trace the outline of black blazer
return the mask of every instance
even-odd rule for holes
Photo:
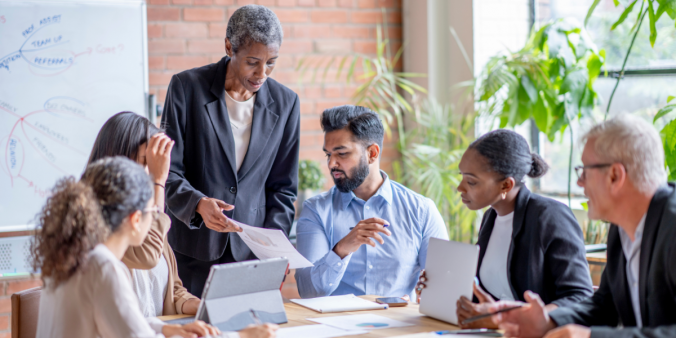
[[[552,199],[532,193],[523,185],[517,196],[514,213],[512,238],[507,259],[508,265],[507,275],[514,299],[524,301],[523,293],[528,290],[538,293],[546,304],[551,303],[562,306],[578,301],[592,295],[592,285],[586,255],[582,231],[571,210],[565,205]],[[480,248],[479,261],[477,271],[478,276],[498,212],[490,208],[484,215],[478,241]]]
[[[676,337],[676,190],[674,184],[670,183],[657,191],[650,204],[647,214],[643,233],[639,266],[639,299],[643,328],[637,328],[626,277],[626,259],[623,252],[618,227],[612,224],[608,236],[607,264],[602,276],[600,287],[593,296],[573,305],[555,310],[549,315],[559,326],[574,323],[592,327],[591,337]],[[625,328],[615,328],[620,324]]]
[[[234,142],[225,101],[224,85],[229,57],[224,57],[219,62],[179,73],[173,76],[169,86],[162,119],[167,135],[175,141],[172,153],[170,172],[166,185],[166,206],[173,225],[169,232],[169,243],[176,252],[204,261],[210,261],[222,257],[229,239],[233,256],[238,261],[255,258],[248,247],[237,235],[217,232],[207,228],[195,208],[202,197],[216,198],[235,206],[234,210],[226,212],[226,216],[252,226],[279,229],[289,234],[295,210],[293,204],[297,195],[300,119],[299,95],[269,77],[256,94],[250,142],[246,155],[237,173]]]

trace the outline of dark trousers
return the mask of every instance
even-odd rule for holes
[[[230,244],[228,243],[226,246],[224,254],[218,259],[211,261],[203,261],[187,256],[175,251],[174,252],[176,258],[178,271],[179,276],[184,286],[191,294],[201,298],[203,298],[203,291],[212,265],[236,262],[232,255]]]

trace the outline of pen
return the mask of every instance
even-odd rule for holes
[[[386,224],[382,227],[389,227],[389,224]],[[350,227],[349,230],[352,230],[356,227]]]
[[[468,318],[462,321],[462,324],[467,324],[474,321],[485,318],[490,317],[496,314],[510,311],[516,309],[520,308],[524,305],[519,305],[515,306],[501,309],[493,313],[489,313],[476,316]]]
[[[257,315],[255,310],[251,309],[250,308],[250,312],[252,317],[253,318],[256,325],[261,325],[262,323],[260,319]]]

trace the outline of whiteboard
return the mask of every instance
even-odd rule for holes
[[[16,1],[0,0],[0,231],[16,231],[33,229],[35,216],[39,211],[57,180],[68,175],[81,176],[98,131],[108,118],[118,112],[127,110],[147,115],[147,54],[146,9],[144,1]]]

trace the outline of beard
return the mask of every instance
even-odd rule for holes
[[[338,178],[333,178],[336,187],[340,192],[346,193],[354,190],[360,186],[363,183],[370,173],[368,164],[366,160],[366,156],[363,156],[360,160],[358,166],[352,169],[349,176],[344,171],[337,169],[332,169],[330,173],[339,172],[343,173],[344,177]]]

